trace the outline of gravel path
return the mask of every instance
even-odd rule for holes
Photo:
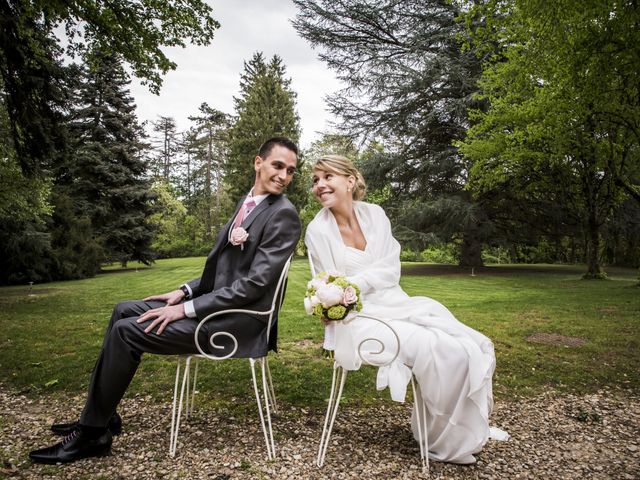
[[[182,429],[176,459],[168,457],[169,404],[158,404],[145,397],[127,398],[123,403],[124,433],[114,441],[112,456],[102,459],[88,459],[64,466],[31,465],[27,451],[56,441],[48,432],[49,423],[70,418],[81,407],[82,397],[68,398],[66,406],[55,405],[50,397],[42,396],[32,399],[10,392],[0,384],[0,454],[2,458],[0,478],[35,479],[207,479],[220,480],[243,479],[416,479],[429,477],[419,468],[419,452],[409,430],[409,405],[388,404],[362,409],[352,406],[341,408],[323,470],[313,466],[324,413],[320,410],[294,408],[273,417],[277,438],[278,459],[274,462],[267,462],[253,403],[247,402],[247,414],[241,418],[229,418],[229,412],[200,407]],[[471,467],[431,462],[430,479],[640,479],[640,397],[621,390],[601,390],[597,394],[580,396],[549,392],[536,397],[497,403],[491,422],[508,431],[512,437],[508,442],[490,441]]]

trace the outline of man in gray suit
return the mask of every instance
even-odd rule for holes
[[[54,433],[65,435],[64,440],[50,447],[32,451],[29,456],[36,463],[67,463],[83,458],[110,454],[112,435],[121,432],[121,421],[116,409],[138,367],[143,352],[169,355],[198,353],[194,340],[194,332],[200,320],[217,311],[234,308],[263,311],[269,309],[281,270],[295,248],[301,233],[300,220],[294,207],[282,192],[291,181],[296,170],[298,149],[294,143],[283,137],[275,137],[263,143],[254,162],[256,175],[253,188],[239,204],[236,213],[218,235],[215,245],[207,258],[201,277],[165,294],[151,296],[139,301],[122,302],[115,307],[105,335],[101,351],[92,375],[85,407],[78,422],[51,425]],[[236,357],[260,357],[276,346],[260,342],[242,342],[267,333],[264,320],[244,314],[236,314],[221,317],[206,324],[201,334],[204,340],[217,331],[232,332],[239,341]]]

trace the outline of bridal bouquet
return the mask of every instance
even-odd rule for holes
[[[341,320],[350,320],[356,316],[358,312],[362,310],[362,304],[360,296],[360,291],[358,286],[348,281],[345,276],[335,272],[321,272],[308,282],[304,301],[305,309],[308,314],[336,321]]]

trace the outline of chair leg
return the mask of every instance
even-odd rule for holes
[[[271,407],[272,409],[271,399],[275,397],[275,395],[270,396],[269,391],[272,387],[272,384],[270,384],[267,374],[269,372],[268,368],[268,361],[267,357],[264,357],[261,362],[261,367],[263,391],[266,410],[267,416],[267,420],[269,432],[269,440],[270,438],[272,456],[275,458],[276,451],[275,450],[275,444],[273,436],[272,424],[271,415]]]
[[[269,398],[273,411],[277,413],[277,406],[274,388],[271,374],[268,361],[268,357],[265,357],[265,362],[267,376],[268,390]]]
[[[189,373],[191,357],[186,357],[180,392],[180,397],[178,401],[178,385],[180,377],[180,364],[183,357],[178,357],[177,362],[176,376],[174,389],[174,393],[170,439],[170,448],[169,452],[171,457],[175,456],[180,423],[184,401],[185,388],[189,382]]]
[[[273,435],[271,420],[268,389],[267,384],[265,361],[266,359],[263,357],[257,360],[260,364],[261,368],[263,394],[262,399],[258,387],[258,383],[256,379],[255,366],[256,359],[249,358],[251,368],[254,391],[258,407],[258,411],[267,449],[268,459],[271,460],[275,459],[275,445]],[[266,424],[263,412],[262,400],[264,398],[267,421]]]
[[[426,406],[420,395],[419,387],[416,388],[414,377],[412,374],[411,380],[414,403],[414,409],[418,426],[418,433],[422,466],[428,473],[429,468],[428,445],[428,436],[426,416]]]
[[[189,418],[193,414],[195,402],[195,397],[197,385],[197,379],[199,367],[199,361],[198,357],[193,357],[193,361],[195,365],[194,369],[193,380],[191,384],[191,400],[187,402],[186,417]]]
[[[333,372],[330,395],[322,434],[316,463],[318,467],[322,467],[323,465],[332,430],[336,417],[347,375],[347,371],[334,362]]]

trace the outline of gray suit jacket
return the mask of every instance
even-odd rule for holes
[[[223,227],[218,236],[214,247],[209,254],[201,277],[188,283],[193,293],[194,308],[199,321],[213,312],[228,309],[238,308],[262,311],[270,309],[272,300],[280,273],[285,263],[294,251],[301,233],[301,223],[295,208],[285,196],[271,194],[265,199],[244,219],[242,226],[249,235],[242,247],[233,245],[228,241],[229,230],[236,215]],[[243,343],[243,337],[254,335],[260,329],[265,330],[264,318],[256,317],[247,322],[247,315],[234,315],[210,321],[209,331],[231,329],[235,336],[240,335],[239,342]],[[237,356],[252,356],[266,354],[266,342],[265,347],[260,349],[240,347]],[[236,213],[243,204],[240,200]],[[271,344],[271,349],[275,349],[275,345]],[[257,318],[263,321],[258,323]]]

